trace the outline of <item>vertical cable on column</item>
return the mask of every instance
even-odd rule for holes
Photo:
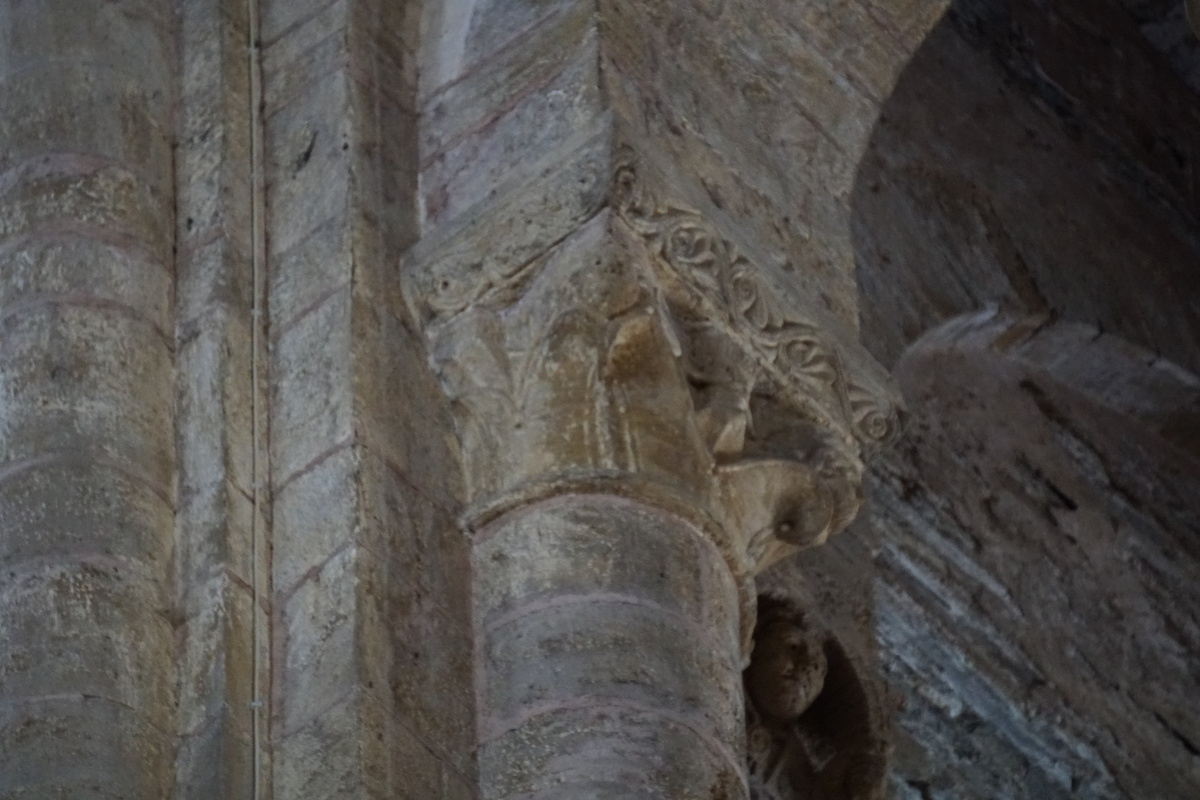
[[[265,324],[263,270],[266,254],[266,243],[264,223],[265,187],[263,172],[262,113],[263,101],[261,49],[258,0],[247,0],[248,30],[249,108],[250,138],[252,267],[253,295],[251,314],[252,342],[251,346],[252,486],[251,558],[252,572],[252,704],[252,798],[261,800],[263,793],[262,765],[264,744],[263,727],[264,700],[260,664],[263,632],[259,614],[262,595],[259,556],[262,533],[260,523],[263,480],[261,473],[264,460],[261,451],[261,431],[260,416],[264,405],[260,400],[260,354],[262,329]]]

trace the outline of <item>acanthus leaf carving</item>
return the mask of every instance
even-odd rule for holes
[[[820,316],[784,302],[764,272],[704,214],[663,198],[657,186],[644,179],[630,150],[622,150],[612,177],[610,207],[543,256],[526,263],[477,268],[473,261],[455,266],[453,251],[405,271],[405,292],[417,318],[433,341],[438,370],[459,412],[465,454],[473,496],[502,494],[515,476],[615,474],[679,471],[696,483],[692,495],[709,498],[708,513],[730,533],[740,554],[738,573],[751,576],[798,548],[816,545],[847,525],[859,508],[863,463],[898,432],[898,401],[878,368]],[[637,366],[650,350],[662,352],[639,378],[619,364]],[[672,448],[690,454],[685,460],[671,455]],[[670,397],[670,414],[660,400]]]
[[[467,307],[431,317],[424,330],[432,345],[434,367],[455,407],[471,504],[464,519],[478,520],[525,493],[637,475],[660,483],[692,507],[707,488],[703,479],[711,463],[694,425],[691,400],[679,366],[680,347],[676,327],[646,269],[640,242],[607,212],[592,220],[536,263],[522,267],[508,284],[486,281],[468,293],[476,299]],[[428,283],[427,276],[415,275],[406,282],[409,288]]]

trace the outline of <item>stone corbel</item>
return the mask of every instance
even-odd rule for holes
[[[744,634],[753,629],[754,576],[789,553],[818,544],[850,523],[860,506],[863,463],[897,434],[899,399],[883,372],[835,322],[784,298],[758,267],[703,214],[666,198],[665,184],[647,179],[631,149],[618,150],[607,207],[537,259],[485,271],[446,257],[412,261],[403,268],[404,287],[413,317],[425,328],[435,370],[455,408],[469,493],[465,523],[472,528],[517,505],[558,493],[598,490],[634,496],[689,516],[713,536],[743,589]]]
[[[743,569],[755,575],[792,552],[819,544],[848,525],[861,505],[861,480],[865,463],[899,434],[900,399],[886,376],[850,335],[817,312],[786,301],[758,268],[700,212],[662,199],[663,193],[631,148],[623,148],[615,171],[613,202],[618,214],[640,235],[648,251],[656,285],[680,343],[681,359],[693,396],[697,425],[712,457],[715,488],[714,509],[737,542]]]

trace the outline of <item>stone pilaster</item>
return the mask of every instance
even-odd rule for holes
[[[431,360],[455,411],[467,483],[466,527],[474,533],[475,609],[482,793],[489,798],[577,795],[746,798],[741,675],[755,621],[754,575],[787,554],[822,542],[851,521],[859,506],[863,461],[897,432],[896,397],[879,371],[835,322],[786,298],[714,221],[673,197],[670,181],[627,145],[611,149],[603,208],[562,240],[530,260],[461,257],[474,245],[459,238],[412,254],[403,268],[410,311],[430,342]]]
[[[206,0],[175,5],[179,47],[180,102],[176,156],[177,270],[176,382],[178,491],[175,544],[179,707],[175,800],[207,800],[254,796],[256,783],[261,792],[270,773],[264,698],[269,681],[269,505],[265,490],[267,356],[261,334],[266,315],[254,315],[256,286],[261,299],[263,270],[253,270],[252,195],[251,28],[246,0]],[[259,718],[259,736],[254,736],[255,716]]]
[[[415,238],[414,176],[415,118],[410,95],[416,72],[403,62],[415,27],[406,20],[415,4],[370,0],[331,3],[262,0],[262,15],[270,331],[273,632],[272,773],[274,796],[291,800],[338,798],[468,798],[474,785],[467,550],[453,523],[459,502],[457,467],[448,449],[449,414],[424,362],[421,336],[407,329],[393,265]]]
[[[4,0],[0,10],[0,295],[0,797],[166,797],[171,794],[174,721],[171,567],[174,523],[173,331],[174,309],[172,123],[175,95],[171,4],[163,0],[130,0],[123,3]]]

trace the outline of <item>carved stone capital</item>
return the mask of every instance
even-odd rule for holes
[[[666,318],[640,242],[612,212],[603,211],[541,257],[513,273],[509,281],[472,289],[473,302],[432,318],[426,328],[434,369],[453,404],[460,436],[469,496],[468,522],[476,523],[535,496],[592,489],[634,493],[656,490],[699,508],[705,500],[712,461],[698,432],[670,321]]]
[[[705,214],[673,201],[666,183],[649,179],[630,148],[620,148],[612,166],[609,206],[533,260],[521,263],[489,262],[486,269],[443,256],[412,261],[404,266],[406,299],[430,341],[433,365],[455,408],[469,492],[468,525],[530,499],[559,492],[601,490],[638,496],[686,513],[715,535],[737,577],[752,586],[754,575],[790,552],[819,543],[848,524],[859,509],[863,463],[898,433],[898,397],[882,371],[835,320],[783,293]]]
[[[746,568],[755,574],[796,549],[820,544],[850,523],[861,505],[860,485],[865,463],[899,434],[900,398],[883,371],[858,344],[852,331],[843,330],[831,316],[772,285],[763,271],[703,213],[670,199],[671,189],[630,147],[621,147],[616,161],[612,203],[617,213],[644,242],[656,286],[680,347],[680,360],[691,390],[697,425],[713,459],[717,495],[714,506],[724,525],[738,538]]]

